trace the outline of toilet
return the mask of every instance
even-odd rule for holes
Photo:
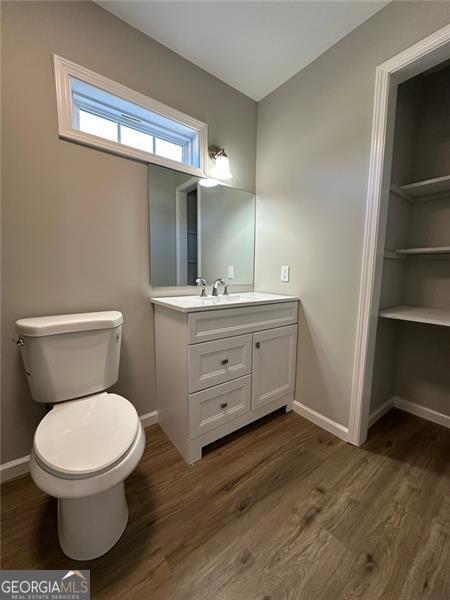
[[[30,459],[30,474],[38,488],[58,499],[58,537],[63,552],[72,559],[89,560],[104,555],[120,538],[128,522],[128,507],[125,494],[124,481],[136,467],[142,456],[145,444],[145,435],[135,408],[128,400],[116,394],[105,391],[118,380],[123,318],[119,311],[98,312],[22,319],[16,322],[19,346],[33,401],[49,405],[50,409],[36,429]]]

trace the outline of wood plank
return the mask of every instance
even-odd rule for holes
[[[200,463],[187,467],[158,425],[147,428],[147,446],[142,462],[126,482],[130,509],[130,522],[122,539],[110,552],[94,561],[81,563],[67,559],[58,547],[56,532],[56,502],[38,491],[28,475],[2,485],[2,569],[90,568],[94,600],[125,600],[152,596],[152,600],[273,599],[335,600],[339,597],[366,600],[413,600],[420,598],[448,600],[449,581],[450,433],[447,429],[394,409],[372,427],[368,442],[361,448],[352,447],[293,413],[278,412],[211,446]]]

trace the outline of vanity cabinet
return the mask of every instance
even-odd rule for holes
[[[155,306],[155,337],[158,422],[185,460],[191,464],[202,458],[202,447],[283,406],[292,411],[295,387],[297,339],[298,301],[290,298],[283,301],[235,307],[205,305],[206,310],[174,309],[166,299],[153,299]]]

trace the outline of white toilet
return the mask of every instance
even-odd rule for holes
[[[39,424],[35,433],[30,461],[31,476],[38,487],[58,500],[58,532],[61,548],[68,557],[79,560],[95,559],[105,553],[120,539],[128,521],[128,508],[125,496],[124,481],[137,465],[144,451],[145,435],[136,410],[130,402],[121,396],[103,391],[118,381],[118,374],[123,317],[119,311],[102,312],[21,319],[16,324],[19,345],[32,396],[36,402],[54,405]]]

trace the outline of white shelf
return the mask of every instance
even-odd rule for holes
[[[424,200],[430,200],[450,197],[450,175],[417,182],[401,186],[391,185],[391,191],[412,202]]]
[[[401,255],[415,255],[438,254],[445,254],[450,253],[450,246],[441,246],[439,247],[432,247],[412,248],[398,249],[394,252]]]
[[[380,317],[400,320],[416,322],[437,325],[450,327],[450,309],[431,308],[406,306],[397,306],[381,310],[379,314]]]

